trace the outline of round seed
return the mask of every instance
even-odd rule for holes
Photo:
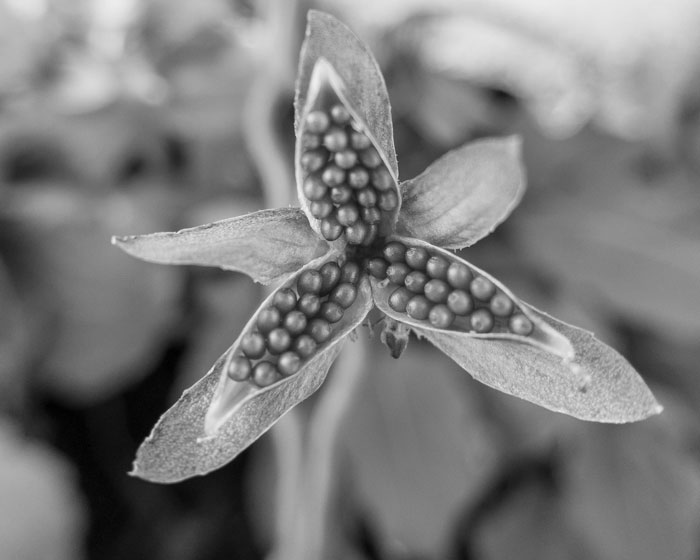
[[[311,336],[307,334],[303,334],[298,337],[293,343],[293,350],[303,359],[307,358],[315,352],[317,345],[315,341]]]
[[[340,124],[345,124],[350,121],[351,116],[347,108],[340,104],[332,106],[330,113],[331,113],[331,117],[335,123]]]
[[[343,204],[349,202],[353,196],[353,192],[351,188],[346,185],[340,185],[331,189],[330,194],[331,201],[336,204]]]
[[[345,309],[349,308],[354,302],[357,296],[357,290],[354,284],[346,283],[341,283],[332,290],[329,297],[329,300],[337,303]]]
[[[376,207],[371,207],[367,208],[363,207],[361,210],[361,216],[363,221],[371,225],[375,225],[381,223],[381,211]]]
[[[367,167],[371,168],[375,168],[382,163],[381,157],[375,148],[371,147],[359,152],[360,161]]]
[[[496,290],[495,285],[485,277],[481,276],[474,278],[470,284],[470,293],[476,298],[483,301],[489,300]]]
[[[429,313],[428,319],[431,324],[432,325],[437,328],[446,329],[450,327],[454,321],[455,315],[446,305],[442,304],[434,305]]]
[[[429,257],[428,253],[424,248],[420,247],[412,247],[406,250],[405,259],[406,263],[412,268],[416,270],[425,270]]]
[[[269,308],[262,309],[259,314],[256,322],[257,326],[261,333],[265,334],[269,332],[280,325],[281,321],[281,315],[279,310],[275,307],[267,307]]]
[[[361,221],[356,221],[356,222],[346,227],[345,234],[346,239],[349,244],[355,245],[359,245],[363,243],[366,237],[369,232],[369,226],[365,222]]]
[[[309,324],[307,328],[308,333],[319,345],[329,339],[331,335],[331,325],[327,320],[320,318],[314,318]]]
[[[530,334],[533,330],[534,326],[531,320],[522,314],[516,314],[511,317],[509,323],[509,327],[512,332],[517,335],[526,336]]]
[[[348,182],[352,188],[362,188],[369,184],[369,173],[365,168],[361,167],[356,167],[348,172]]]
[[[407,275],[404,281],[405,286],[412,292],[416,294],[422,294],[426,285],[428,281],[428,278],[426,274],[420,271],[416,271],[414,270]]]
[[[236,356],[228,363],[227,370],[227,376],[234,381],[245,381],[250,375],[252,370],[252,366],[250,362],[247,358],[240,356]]]
[[[301,140],[302,150],[312,150],[321,147],[322,143],[322,139],[319,135],[307,132],[306,131],[302,136]]]
[[[352,150],[347,149],[336,153],[334,157],[335,164],[339,167],[343,169],[347,170],[351,168],[356,164],[357,160],[357,156],[356,152]]]
[[[390,191],[382,192],[379,197],[377,206],[378,205],[381,210],[388,212],[395,210],[398,206],[399,202],[398,200],[398,196],[395,191],[391,190]]]
[[[424,288],[424,292],[427,299],[435,303],[442,303],[446,302],[451,289],[448,284],[442,280],[436,279],[432,279],[427,282]]]
[[[314,172],[319,170],[326,164],[328,157],[327,151],[323,149],[317,149],[304,152],[301,156],[301,165],[304,170],[308,172]]]
[[[414,295],[414,294],[404,287],[400,287],[393,291],[389,298],[388,302],[390,307],[395,311],[402,313],[406,312],[406,307],[408,303]]]
[[[471,298],[467,292],[463,290],[454,290],[448,295],[447,302],[447,307],[457,315],[466,315],[473,309],[473,303]]]
[[[383,250],[383,255],[386,260],[391,263],[404,262],[407,249],[403,243],[396,241],[392,241],[385,246]]]
[[[292,340],[290,333],[284,328],[279,327],[272,330],[268,335],[268,339],[267,343],[268,349],[271,354],[279,354],[290,348]]]
[[[344,204],[337,209],[337,218],[339,223],[344,226],[348,226],[356,222],[359,218],[359,210],[357,206],[353,203]]]
[[[452,262],[447,269],[447,279],[450,285],[454,288],[464,290],[468,289],[473,277],[471,270],[464,264],[457,262]]]
[[[297,288],[300,295],[307,294],[305,293],[319,294],[322,286],[322,280],[321,273],[317,270],[304,270],[299,277],[297,283]]]
[[[317,110],[309,113],[306,118],[306,126],[308,131],[317,134],[325,132],[328,128],[330,124],[330,120],[328,115],[325,112]]]
[[[414,295],[409,301],[406,306],[406,312],[411,318],[419,320],[424,320],[428,318],[431,307],[432,307],[429,301],[424,296],[418,295]]]
[[[309,207],[310,212],[314,217],[318,219],[322,219],[328,217],[333,211],[334,207],[331,201],[325,198],[317,201],[312,201]]]
[[[297,300],[294,290],[287,288],[283,288],[276,292],[272,301],[274,306],[282,313],[287,313],[295,308]]]
[[[337,239],[341,236],[343,232],[343,228],[335,217],[336,216],[331,215],[321,221],[320,229],[322,234],[325,239],[329,241],[333,241]]]
[[[388,265],[387,261],[382,258],[373,258],[368,261],[367,265],[367,269],[369,273],[374,277],[378,279],[382,280],[387,277],[387,271]]]
[[[315,316],[319,312],[321,303],[319,297],[314,294],[308,293],[301,296],[297,304],[298,310],[302,312],[308,318]]]
[[[301,366],[301,359],[299,355],[292,351],[287,351],[280,355],[277,366],[280,373],[284,376],[290,376],[297,372]]]
[[[374,225],[368,225],[368,229],[363,241],[362,240],[362,245],[366,246],[370,246],[375,242],[379,234],[379,230],[378,226],[373,224]]]
[[[357,131],[352,131],[350,140],[352,147],[356,150],[363,150],[371,147],[371,141],[368,136],[361,132]]]
[[[447,277],[447,272],[450,265],[449,261],[441,256],[437,255],[430,257],[426,265],[426,270],[429,276],[436,279],[445,280]]]
[[[346,132],[341,128],[335,127],[331,127],[324,136],[323,141],[324,146],[329,150],[333,152],[337,152],[345,149],[348,144],[348,138]]]
[[[259,333],[247,333],[241,340],[240,347],[245,356],[252,359],[257,359],[262,357],[265,352],[265,341],[263,336]]]
[[[283,324],[284,328],[293,336],[301,334],[305,329],[307,325],[307,316],[300,310],[292,310],[284,317]]]
[[[322,174],[322,179],[324,183],[330,187],[340,186],[345,180],[345,171],[339,167],[335,165],[328,165],[324,170]]]
[[[472,329],[478,333],[487,333],[493,328],[494,322],[493,317],[489,311],[485,309],[478,309],[470,316],[470,322]]]
[[[501,317],[505,317],[511,314],[514,306],[513,302],[506,294],[499,292],[493,296],[490,302],[489,306],[492,313],[497,316]]]
[[[386,271],[386,275],[392,283],[399,285],[403,285],[407,275],[412,271],[406,264],[401,262],[391,264]]]
[[[260,387],[266,387],[274,383],[277,379],[277,370],[274,364],[268,361],[260,361],[253,369],[253,380],[256,385]]]
[[[344,310],[339,304],[335,302],[330,301],[322,304],[320,311],[320,316],[324,319],[330,323],[335,323],[341,320],[344,314]]]
[[[303,183],[302,190],[306,198],[312,201],[317,201],[322,199],[326,196],[328,189],[326,185],[321,179],[314,175],[311,175],[306,178]]]
[[[388,170],[384,167],[380,167],[372,171],[371,176],[372,183],[378,191],[387,191],[393,187],[394,182],[392,177]]]
[[[371,207],[376,205],[377,201],[377,195],[375,190],[371,188],[364,188],[359,190],[357,194],[357,200],[360,205],[364,207]]]
[[[356,284],[359,279],[361,271],[361,267],[357,262],[353,261],[348,261],[341,267],[341,272],[340,281],[345,283]]]
[[[335,287],[340,280],[341,272],[340,266],[335,262],[327,262],[321,267],[320,272],[322,280],[321,290],[321,294],[325,295],[331,291],[331,289]]]

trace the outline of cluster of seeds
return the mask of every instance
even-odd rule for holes
[[[317,348],[329,340],[333,333],[333,325],[341,321],[346,311],[357,299],[357,286],[361,271],[360,267],[356,262],[348,261],[341,267],[335,262],[328,262],[316,270],[311,269],[304,271],[298,278],[295,286],[284,287],[275,293],[270,305],[259,312],[254,327],[242,337],[237,354],[230,359],[227,368],[227,376],[234,381],[249,381],[260,387],[266,387],[285,377],[292,375],[300,369],[304,362],[316,352]]]
[[[388,279],[389,286],[393,288],[388,303],[394,311],[406,314],[414,320],[425,321],[437,328],[464,330],[479,333],[511,333],[527,337],[533,330],[534,326],[529,318],[525,316],[514,301],[491,281],[458,261],[451,261],[441,254],[432,254],[423,247],[407,247],[402,243],[394,241],[384,245],[382,256],[370,259],[367,263],[368,273],[381,280]]]
[[[369,137],[337,97],[329,105],[329,110],[318,109],[308,112],[303,124],[301,165],[304,172],[302,188],[304,196],[309,202],[309,212],[320,221],[320,229],[324,238],[329,241],[337,240],[344,235],[348,244],[370,246],[377,238],[383,213],[395,211],[399,203],[395,181]]]

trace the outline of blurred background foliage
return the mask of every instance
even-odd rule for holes
[[[135,261],[109,246],[110,235],[178,229],[263,208],[263,182],[278,181],[277,191],[292,201],[293,82],[306,9],[314,6],[335,13],[371,44],[385,73],[393,105],[397,148],[404,180],[416,174],[444,151],[485,135],[521,134],[530,190],[509,221],[463,256],[497,276],[525,299],[563,319],[589,329],[629,358],[667,408],[661,416],[630,427],[585,424],[484,388],[427,346],[413,340],[407,359],[394,361],[377,344],[334,449],[333,497],[324,532],[336,559],[692,560],[700,557],[700,78],[700,4],[694,0],[536,1],[500,0],[329,0],[315,3],[278,0],[0,0],[0,310],[0,554],[1,558],[199,560],[264,558],[276,535],[274,452],[267,436],[227,467],[206,477],[172,486],[156,486],[125,476],[136,448],[157,418],[232,342],[260,299],[259,288],[243,276],[212,270],[162,267]]]

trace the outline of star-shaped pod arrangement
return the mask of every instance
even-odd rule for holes
[[[490,233],[517,205],[525,189],[517,138],[479,141],[447,153],[416,178],[399,183],[388,95],[379,67],[367,47],[341,23],[327,14],[311,11],[301,56],[295,103],[296,138],[295,167],[300,207],[266,210],[178,232],[116,238],[113,242],[134,256],[160,263],[210,265],[245,273],[260,283],[276,285],[234,342],[204,378],[184,393],[178,402],[164,414],[138,451],[133,474],[156,482],[174,482],[221,467],[257,439],[286,412],[318,389],[347,338],[372,314],[382,317],[382,339],[397,358],[412,332],[432,343],[478,380],[494,388],[577,418],[603,422],[637,421],[662,410],[647,387],[623,357],[587,332],[553,319],[523,302],[499,281],[450,251],[469,246]]]

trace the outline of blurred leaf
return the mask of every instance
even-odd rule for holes
[[[490,139],[470,143],[443,156],[417,177],[401,184],[402,204],[397,231],[403,235],[421,239],[443,248],[456,249],[472,245],[493,231],[512,211],[520,201],[525,189],[525,177],[520,158],[520,140],[514,137],[504,139]]]
[[[445,558],[457,513],[475,499],[493,472],[499,454],[492,440],[491,426],[480,417],[478,404],[468,392],[461,391],[454,378],[460,372],[429,348],[415,342],[398,361],[391,359],[386,351],[377,347],[371,361],[369,375],[365,376],[342,434],[345,451],[349,456],[353,489],[358,496],[359,506],[377,526],[376,530],[387,557],[418,555],[422,558]]]

